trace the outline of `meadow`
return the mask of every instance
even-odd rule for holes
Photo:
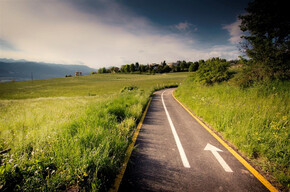
[[[122,164],[125,152],[144,109],[153,91],[161,88],[175,86],[183,81],[189,73],[171,73],[160,75],[108,74],[102,74],[86,76],[32,81],[4,83],[0,84],[0,151],[11,148],[10,152],[0,155],[0,191],[47,191],[66,190],[107,191],[112,183]]]
[[[167,84],[177,84],[186,77],[189,73],[182,72],[184,73],[171,73],[151,75],[141,74],[110,74],[112,73],[95,75],[50,79],[46,80],[28,81],[18,82],[4,83],[0,84],[0,99],[26,99],[48,97],[64,97],[87,96],[103,96],[115,94],[119,92],[122,87],[129,86],[136,86],[141,88],[144,90],[149,90],[155,87],[157,88]]]
[[[289,119],[290,81],[280,82],[271,82],[267,84],[257,84],[251,87],[244,89],[233,85],[233,81],[224,82],[210,86],[206,86],[195,81],[195,75],[190,75],[185,81],[175,92],[175,96],[189,108],[198,116],[215,130],[224,138],[228,141],[254,164],[255,167],[263,171],[267,178],[274,182],[278,182],[277,186],[286,191],[290,186],[290,173],[289,169],[290,159],[289,135],[290,135]]]

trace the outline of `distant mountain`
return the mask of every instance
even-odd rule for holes
[[[34,80],[43,79],[63,77],[66,75],[74,75],[76,71],[81,71],[83,75],[91,74],[89,73],[92,71],[97,71],[97,70],[84,65],[72,65],[56,64],[46,63],[32,62],[24,60],[2,59],[0,57],[0,82],[5,82],[13,80],[20,81],[31,80],[32,75]]]

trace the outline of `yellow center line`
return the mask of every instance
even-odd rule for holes
[[[272,192],[278,192],[278,190],[267,180],[256,170],[243,158],[234,150],[227,144],[216,134],[201,121],[185,106],[174,96],[174,90],[172,93],[173,98],[187,111],[199,124],[200,124],[214,137],[237,159],[256,177],[262,184]]]

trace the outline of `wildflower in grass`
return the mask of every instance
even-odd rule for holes
[[[273,120],[270,124],[270,128],[274,130],[279,130],[278,123],[274,121]]]

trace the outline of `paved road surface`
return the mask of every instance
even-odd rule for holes
[[[154,96],[150,105],[136,142],[137,148],[132,155],[120,186],[119,191],[202,191],[229,191],[233,192],[242,191],[268,191],[266,187],[261,183],[224,147],[191,116],[172,96],[173,89],[158,91]]]

